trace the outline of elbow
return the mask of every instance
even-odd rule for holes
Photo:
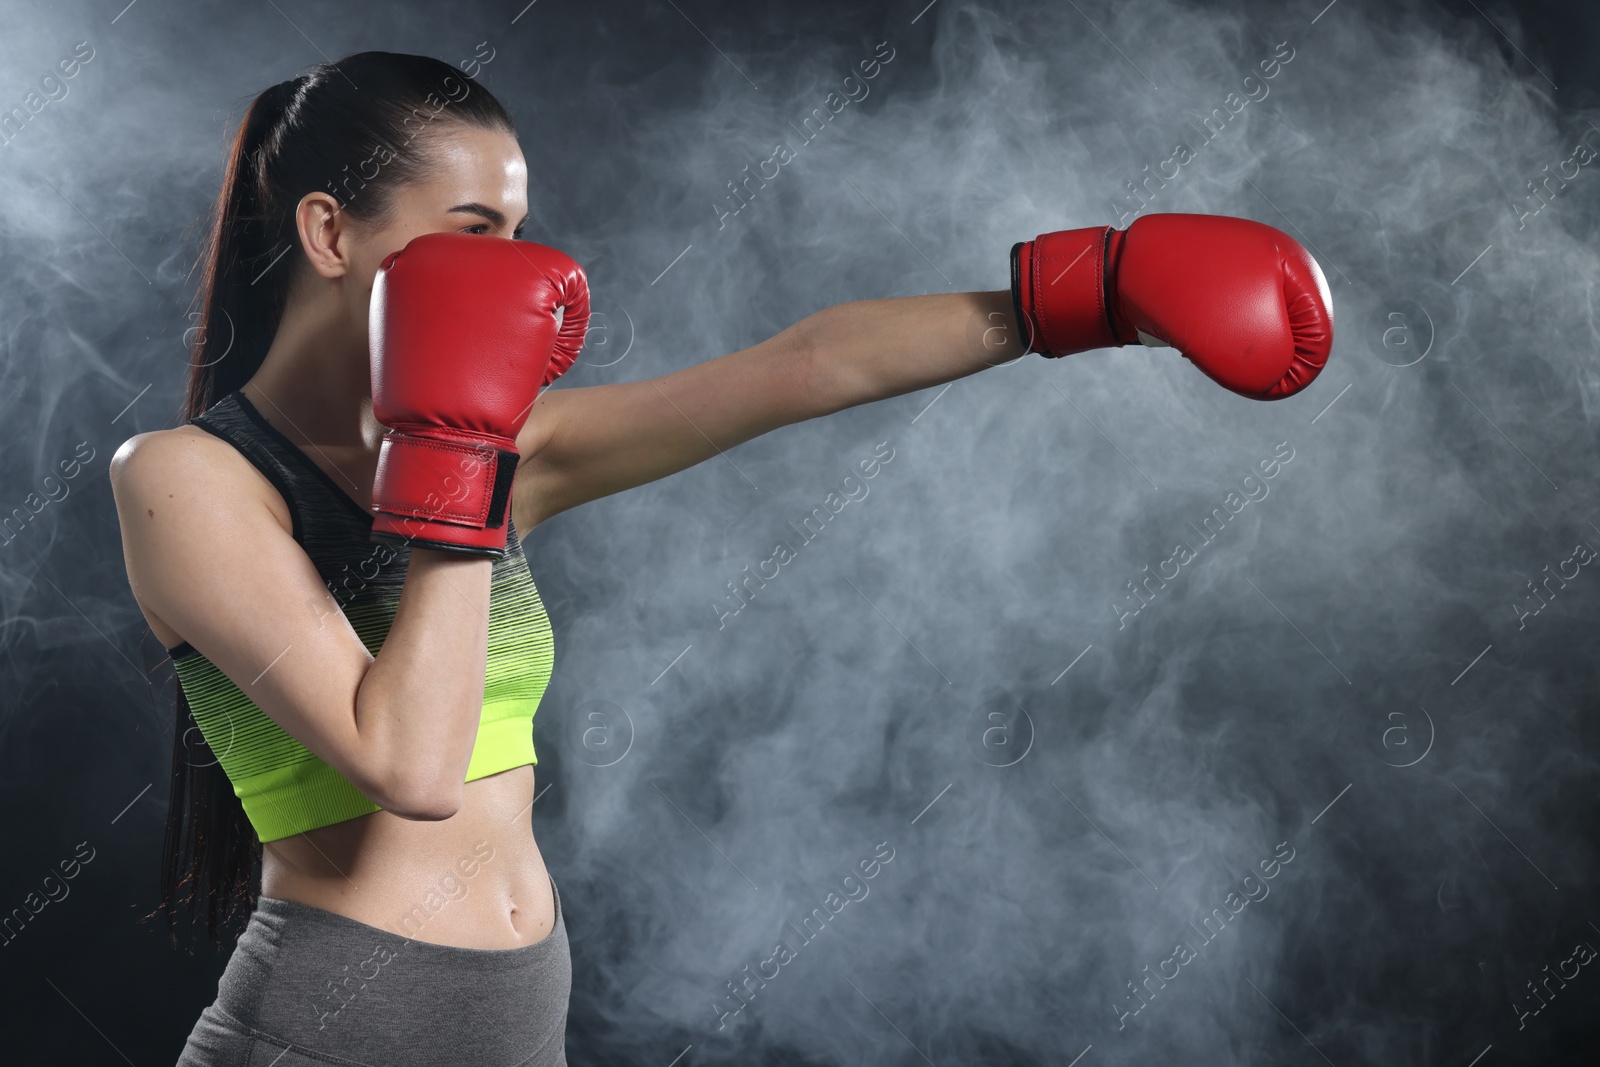
[[[405,819],[424,822],[442,821],[453,817],[460,810],[464,791],[462,781],[451,784],[449,779],[441,775],[423,776],[413,771],[394,775],[379,796],[372,797],[373,801],[386,811]]]
[[[855,329],[849,320],[849,305],[838,305],[815,312],[777,336],[788,342],[788,360],[791,371],[786,387],[801,399],[802,409],[798,422],[829,415],[890,395],[869,378],[864,361],[848,354],[848,342]]]
[[[431,822],[447,820],[457,814],[461,805],[461,789],[450,791],[442,790],[420,791],[396,795],[389,804],[379,805],[397,816],[415,821]]]
[[[462,805],[470,752],[453,759],[441,751],[438,737],[418,737],[398,728],[404,713],[365,684],[371,677],[370,672],[357,692],[355,709],[356,737],[347,777],[369,800],[384,811],[409,820],[431,822],[447,820],[457,814]],[[365,733],[361,728],[362,723],[368,723]]]
[[[790,342],[787,354],[790,371],[789,387],[793,395],[803,398],[805,409],[800,421],[833,413],[851,405],[842,399],[843,387],[839,381],[839,360],[826,358],[826,345],[818,340],[819,330],[825,329],[824,318],[832,309],[824,309],[799,321],[777,336]]]

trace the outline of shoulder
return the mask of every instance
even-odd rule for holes
[[[253,539],[247,530],[275,536],[274,519],[285,534],[293,529],[288,507],[271,483],[231,444],[198,427],[188,424],[142,433],[125,440],[114,453],[107,469],[120,523],[124,555],[134,599],[156,637],[171,650],[186,639],[157,613],[155,605],[168,603],[174,596],[193,594],[197,582],[195,568],[208,554],[200,547],[215,541],[219,531],[240,550]]]
[[[286,502],[263,474],[230,443],[190,423],[171,428],[144,432],[127,439],[118,447],[107,468],[118,510],[153,506],[157,500],[167,507],[188,508],[234,507],[256,503],[265,505],[287,531],[293,527]]]
[[[214,439],[212,435],[191,424],[185,424],[177,427],[144,432],[127,439],[118,447],[109,464],[109,474],[114,484],[129,484],[130,480],[148,476],[154,471],[169,466],[185,452],[208,452],[204,439]]]

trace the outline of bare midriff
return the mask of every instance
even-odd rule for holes
[[[533,834],[534,766],[527,765],[466,783],[458,812],[447,820],[417,821],[382,811],[263,844],[261,895],[309,904],[419,941],[475,949],[512,949],[536,943],[552,933],[555,915],[552,884]]]

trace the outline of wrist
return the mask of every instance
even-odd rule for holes
[[[461,546],[444,547],[437,544],[413,540],[410,544],[409,562],[408,566],[412,569],[450,566],[461,567],[480,562],[492,562],[500,556],[483,551],[468,552],[460,550]]]

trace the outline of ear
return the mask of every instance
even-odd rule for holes
[[[295,215],[297,230],[302,249],[312,268],[322,277],[331,279],[345,276],[350,270],[349,247],[350,225],[337,200],[326,192],[313,192],[305,195],[298,204]]]

